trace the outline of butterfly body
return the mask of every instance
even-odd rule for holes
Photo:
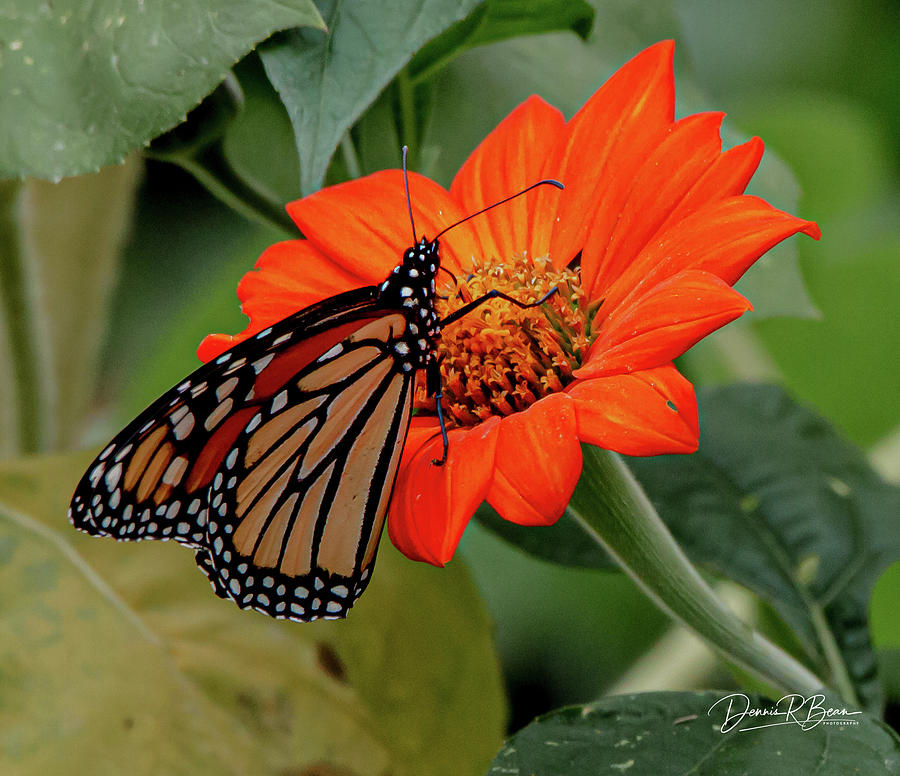
[[[368,583],[411,415],[416,372],[436,370],[435,346],[441,325],[434,308],[435,274],[440,266],[438,242],[421,239],[381,284],[342,293],[290,316],[207,363],[151,405],[102,451],[77,486],[69,513],[75,527],[96,536],[111,536],[120,540],[171,539],[191,547],[218,596],[276,617],[304,621],[345,616]]]

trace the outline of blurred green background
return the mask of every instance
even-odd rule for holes
[[[417,168],[444,184],[487,131],[523,98],[536,91],[569,115],[624,61],[660,38],[675,38],[680,116],[701,109],[725,110],[729,138],[761,135],[779,173],[776,156],[793,172],[799,189],[785,183],[762,190],[775,204],[821,224],[822,241],[794,240],[811,306],[800,297],[790,300],[799,317],[765,315],[765,283],[754,284],[751,299],[761,313],[711,338],[682,360],[685,371],[697,384],[751,380],[777,381],[835,422],[849,439],[869,451],[883,476],[900,481],[900,315],[900,200],[900,6],[888,0],[754,0],[745,3],[681,2],[598,3],[593,35],[587,42],[564,32],[515,39],[469,50],[449,65],[436,81],[433,106],[419,144]],[[244,327],[233,289],[264,248],[283,234],[244,219],[220,203],[182,169],[163,161],[132,162],[105,190],[127,211],[130,194],[121,177],[140,176],[111,303],[109,322],[102,333],[99,390],[90,397],[90,422],[60,444],[96,445],[197,364],[193,349],[209,331],[236,332]],[[529,558],[473,523],[461,549],[496,623],[496,636],[511,700],[511,729],[516,729],[539,712],[568,703],[590,700],[607,690],[717,686],[729,682],[706,651],[684,634],[669,632],[666,620],[623,575],[560,568]],[[298,198],[296,157],[287,117],[262,79],[259,61],[252,55],[236,69],[256,119],[240,118],[226,144],[235,166],[283,199]],[[354,135],[363,170],[396,164],[399,141],[384,117],[390,106],[387,94],[363,118]],[[888,573],[878,588],[872,613],[877,645],[900,649],[900,573]],[[738,606],[752,615],[752,604],[729,588]],[[266,123],[266,142],[258,142],[256,121]],[[344,169],[339,155],[329,175],[339,177]],[[85,224],[103,217],[83,212]]]

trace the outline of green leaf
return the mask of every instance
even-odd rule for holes
[[[476,5],[477,0],[392,0],[380,3],[353,3],[340,0],[320,0],[319,7],[327,23],[327,32],[296,30],[282,35],[259,50],[268,76],[278,91],[291,119],[301,162],[301,192],[306,195],[321,187],[332,154],[343,136],[421,46],[464,17]]]
[[[861,452],[841,439],[827,421],[792,401],[779,387],[742,385],[705,392],[701,406],[703,430],[699,451],[693,455],[632,459],[628,462],[673,533],[694,562],[750,588],[773,606],[804,646],[807,658],[826,670],[835,685],[855,692],[862,706],[879,709],[882,697],[865,617],[872,587],[879,574],[900,555],[900,539],[893,521],[900,512],[900,490],[883,482],[868,464]]]
[[[6,463],[0,468],[0,692],[0,772],[30,774],[94,772],[101,762],[106,772],[138,774],[258,774],[315,773],[481,774],[500,742],[504,721],[502,685],[491,639],[491,628],[475,589],[461,564],[443,570],[406,561],[386,541],[370,588],[346,621],[300,625],[242,611],[213,595],[189,553],[172,544],[122,544],[79,535],[66,523],[65,504],[69,490],[90,458],[84,455]]]
[[[459,22],[425,46],[415,56],[410,65],[410,73],[417,83],[432,77],[458,55],[471,48],[518,36],[537,34],[560,30],[570,30],[586,40],[592,28],[595,11],[592,6],[583,0],[561,3],[551,0],[489,0],[479,6],[465,19]]]
[[[236,66],[235,72],[244,96],[244,107],[229,127],[224,140],[225,154],[238,174],[277,202],[283,204],[299,198],[300,165],[290,120],[283,104],[266,76],[259,57],[255,54],[246,58]]]
[[[311,0],[260,0],[249,4],[240,0],[208,0],[186,4],[145,3],[141,0],[102,0],[88,4],[72,0],[38,4],[25,0],[8,0],[0,22],[0,104],[0,177],[32,176],[56,178],[96,171],[99,167],[121,162],[126,154],[184,119],[186,112],[217,86],[233,63],[276,30],[297,26],[322,27],[322,21]]]
[[[486,501],[478,509],[475,515],[479,522],[493,533],[530,554],[547,561],[577,568],[618,569],[617,564],[601,546],[587,536],[583,527],[576,523],[569,508],[557,522],[551,526],[540,527],[519,525],[503,519]]]
[[[662,774],[810,774],[821,776],[843,776],[850,773],[887,776],[900,773],[900,741],[888,726],[862,713],[831,718],[846,724],[784,724],[790,700],[781,700],[777,707],[756,695],[731,697],[721,693],[659,692],[608,697],[594,704],[567,708],[542,716],[510,738],[495,759],[488,774],[529,774],[533,776],[570,776],[592,773],[655,776]],[[808,702],[794,717],[804,723],[812,712],[814,722],[821,709],[843,710],[842,703],[826,700]],[[721,732],[731,702],[731,716],[748,708],[768,712],[782,712],[782,716],[747,717]],[[749,728],[774,722],[783,724],[755,730]],[[803,700],[795,697],[794,710]]]

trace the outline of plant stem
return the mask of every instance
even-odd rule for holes
[[[177,164],[190,173],[219,200],[247,218],[275,228],[292,238],[299,237],[299,230],[286,213],[281,205],[262,193],[237,174],[226,158],[220,141],[216,141],[190,154],[167,155],[158,157],[166,161]],[[151,152],[147,154],[152,158],[158,158]]]
[[[0,309],[3,313],[12,364],[13,386],[17,408],[18,450],[23,453],[33,453],[39,449],[41,436],[40,391],[38,357],[28,299],[24,260],[18,226],[14,214],[20,186],[16,181],[0,181]]]
[[[572,499],[570,508],[584,529],[613,555],[624,569],[656,604],[674,619],[694,631],[725,658],[751,673],[769,687],[781,692],[811,694],[824,686],[824,682],[795,659],[739,620],[722,602],[693,566],[658,515],[641,487],[618,455],[585,444],[583,451],[597,477],[583,478]]]
[[[351,178],[355,179],[361,177],[361,169],[355,147],[349,129],[344,135],[341,141],[340,145],[347,171]]]

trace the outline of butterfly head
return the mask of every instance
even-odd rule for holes
[[[440,265],[439,244],[437,240],[430,241],[424,237],[416,245],[407,249],[399,263],[380,287],[380,301],[384,306],[402,311],[408,322],[407,336],[412,368],[419,369],[433,357],[434,339],[439,333],[439,318],[434,306],[435,294],[435,277]]]
[[[420,309],[427,308],[432,311],[435,289],[435,277],[440,265],[439,245],[437,241],[429,241],[423,237],[417,245],[409,248],[404,252],[402,260],[392,271],[380,288],[381,298],[384,303],[404,309]]]

